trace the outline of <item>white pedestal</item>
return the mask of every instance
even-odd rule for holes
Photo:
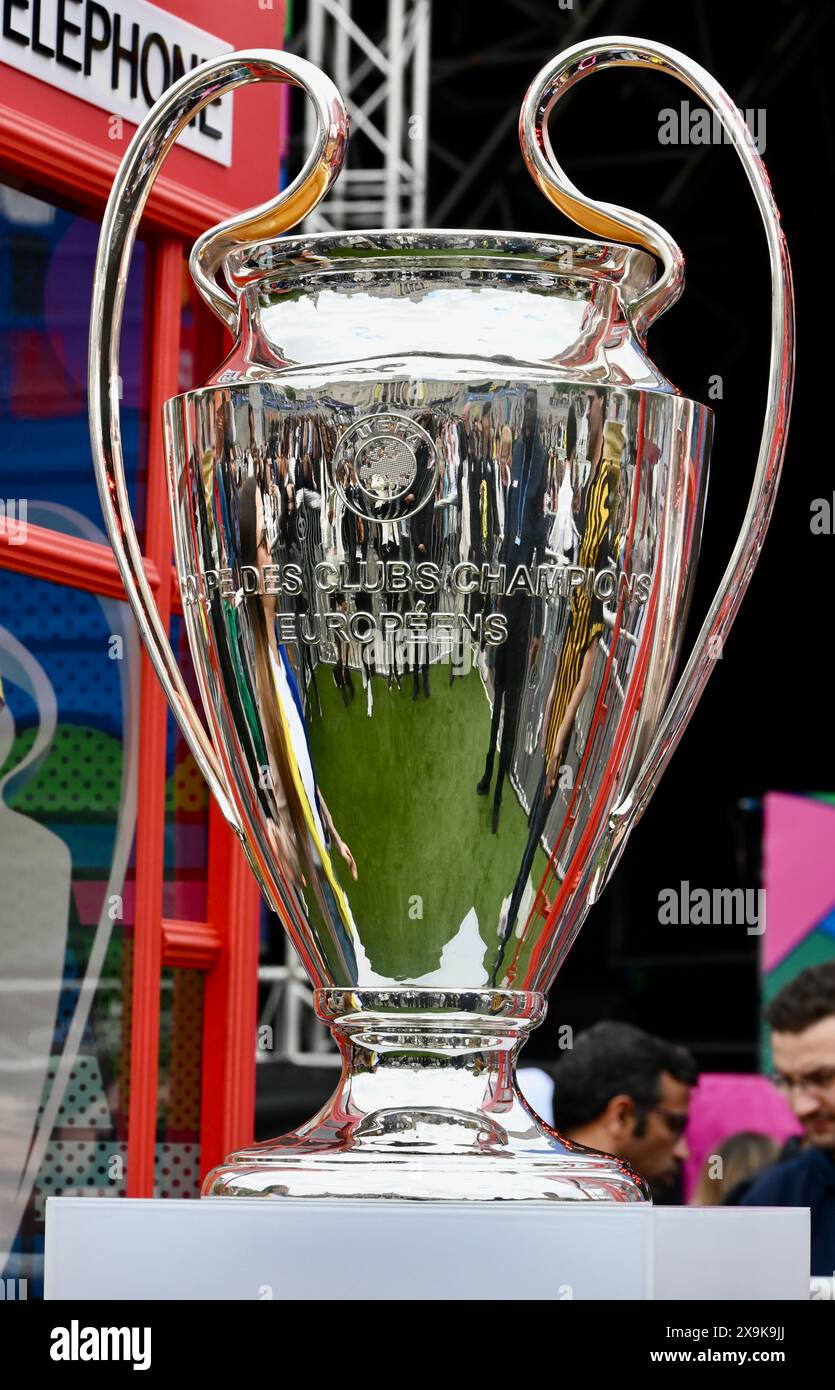
[[[220,1198],[189,1201],[63,1197],[46,1200],[45,1295],[47,1299],[140,1300],[515,1299],[809,1299],[809,1213],[807,1209],[669,1208],[608,1204],[457,1204],[296,1199],[285,1201]]]

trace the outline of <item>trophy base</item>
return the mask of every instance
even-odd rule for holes
[[[306,1151],[300,1131],[234,1154],[207,1175],[201,1195],[207,1197],[284,1198],[327,1198],[462,1202],[485,1201],[585,1201],[638,1202],[650,1199],[645,1181],[618,1158],[570,1145],[552,1132],[535,1142],[519,1145],[503,1144],[501,1152],[449,1151],[439,1144],[428,1154],[419,1139],[403,1135],[399,1147],[347,1145],[317,1152]],[[393,1111],[388,1119],[413,1123],[416,1115]]]
[[[285,1136],[234,1153],[205,1177],[203,1197],[393,1199],[423,1201],[646,1201],[651,1197],[646,1182],[623,1161],[566,1140],[534,1113],[515,1082],[516,1056],[530,1029],[545,1016],[544,997],[505,990],[483,995],[407,991],[365,992],[317,991],[317,1009],[330,1023],[343,1057],[342,1075],[332,1098],[311,1121]]]

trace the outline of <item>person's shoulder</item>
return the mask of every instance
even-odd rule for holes
[[[740,1199],[740,1204],[748,1205],[801,1204],[804,1192],[821,1187],[821,1180],[827,1176],[822,1161],[829,1162],[819,1149],[809,1148],[798,1155],[778,1162],[755,1177],[747,1191]]]
[[[734,1204],[763,1206],[778,1205],[785,1202],[787,1189],[784,1171],[789,1165],[776,1163],[746,1182],[743,1192],[738,1193]],[[790,1182],[789,1187],[795,1186]]]

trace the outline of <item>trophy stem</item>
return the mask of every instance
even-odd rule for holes
[[[343,990],[317,990],[317,1012],[329,1023],[342,1055],[342,1072],[334,1094],[318,1114],[292,1133],[237,1153],[207,1176],[203,1195],[400,1198],[410,1200],[645,1200],[649,1194],[642,1179],[620,1160],[566,1141],[537,1116],[517,1088],[515,1076],[518,1053],[531,1029],[544,1019],[545,996],[515,991]]]

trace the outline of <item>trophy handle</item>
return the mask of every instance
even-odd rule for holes
[[[314,65],[292,54],[267,50],[231,53],[198,66],[169,87],[137,129],[119,169],[104,213],[95,267],[88,366],[89,419],[93,459],[102,509],[121,577],[143,641],[181,731],[225,817],[240,835],[241,827],[229,795],[221,763],[187,691],[145,575],[126,488],[119,415],[119,344],[129,264],[138,227],[150,190],[170,147],[195,114],[207,103],[239,87],[261,80],[288,82],[303,89],[314,102],[318,124],[315,145],[297,178],[273,200],[213,228],[197,241],[189,261],[197,286],[207,303],[234,332],[238,320],[235,300],[214,281],[214,274],[226,252],[254,237],[275,236],[297,223],[314,208],[340,171],[347,141],[348,121],[343,101],[333,83]]]
[[[659,281],[626,306],[641,340],[651,322],[677,299],[683,286],[683,258],[680,250],[664,230],[638,213],[586,198],[569,180],[554,157],[546,124],[558,99],[588,73],[621,66],[648,68],[681,79],[718,117],[731,140],[754,193],[766,233],[770,259],[772,296],[772,334],[766,410],[753,483],[743,523],[729,562],[688,661],[658,725],[645,760],[631,788],[611,813],[609,844],[597,893],[614,867],[630,830],[638,822],[692,715],[712,669],[711,663],[732,625],[757,560],[770,519],[784,455],[794,376],[794,309],[791,264],[767,173],[743,118],[725,90],[703,68],[678,51],[654,42],[617,36],[580,42],[548,63],[534,79],[524,99],[520,117],[520,140],[527,167],[547,198],[586,230],[643,246],[661,258],[662,272]]]

